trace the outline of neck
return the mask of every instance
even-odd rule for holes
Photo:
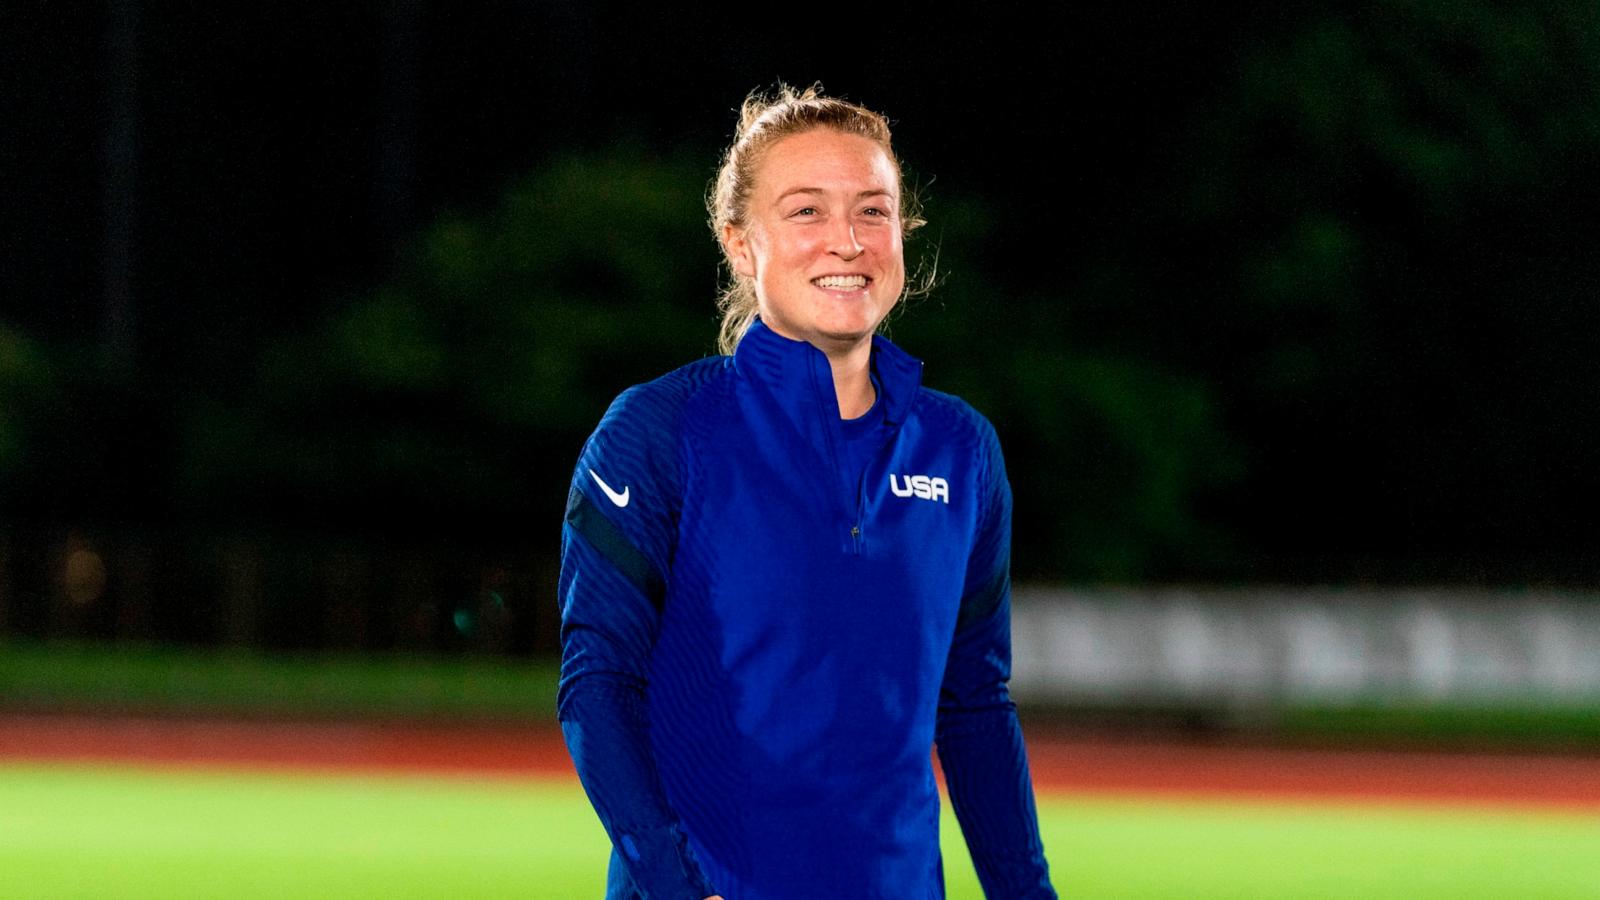
[[[837,352],[825,351],[830,363],[841,419],[853,419],[864,415],[872,406],[875,399],[875,392],[870,378],[871,342],[869,338],[848,349]]]

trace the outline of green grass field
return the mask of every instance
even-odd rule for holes
[[[0,898],[599,898],[607,843],[577,784],[561,781],[499,781],[428,777],[224,773],[68,765],[0,764]],[[1264,804],[1041,797],[1042,824],[1058,886],[1066,897],[1124,900],[1400,898],[1416,900],[1600,898],[1600,817],[1571,814],[1362,806]],[[981,898],[953,822],[946,817],[946,863],[952,898]]]

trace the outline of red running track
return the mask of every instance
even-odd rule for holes
[[[1048,792],[1240,798],[1271,801],[1335,800],[1553,807],[1600,814],[1600,757],[1281,748],[1249,745],[1049,737],[1035,734],[1029,744],[1035,785]],[[109,762],[173,766],[342,771],[347,772],[399,771],[513,777],[572,777],[573,771],[557,730],[530,726],[367,722],[301,722],[51,715],[0,715],[0,761]]]

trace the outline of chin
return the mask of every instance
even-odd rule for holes
[[[870,339],[876,328],[875,323],[870,325],[819,327],[814,331],[820,339],[836,345],[853,345]]]
[[[857,310],[841,315],[819,316],[808,322],[803,320],[789,321],[780,316],[766,315],[762,316],[769,326],[780,335],[798,340],[804,340],[827,350],[847,349],[871,338],[882,318],[860,315]]]

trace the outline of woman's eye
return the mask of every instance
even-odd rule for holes
[[[805,207],[796,211],[793,215],[798,216],[806,216],[815,215],[817,211],[815,207]]]
[[[864,210],[863,213],[868,216],[881,217],[887,216],[887,212],[881,208],[872,207]]]

